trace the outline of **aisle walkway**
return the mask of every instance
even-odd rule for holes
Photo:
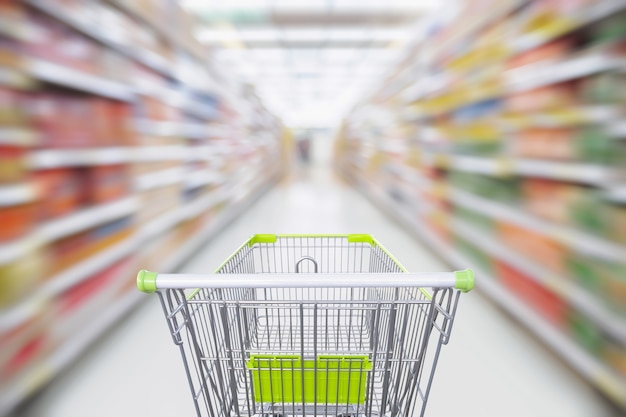
[[[597,394],[478,292],[474,291],[462,298],[450,345],[444,347],[427,411],[427,416],[536,417],[617,417]],[[168,334],[156,296],[146,296],[146,300],[122,323],[104,337],[101,342],[32,402],[17,413],[14,417],[190,417],[195,415],[177,349]],[[328,170],[318,168],[285,181],[262,198],[241,217],[210,242],[180,270],[188,272],[210,272],[250,235],[256,233],[372,233],[411,271],[434,271],[448,269],[400,227],[382,214],[360,195],[335,178]]]

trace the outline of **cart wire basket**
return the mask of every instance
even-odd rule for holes
[[[174,342],[180,350],[198,417],[278,417],[307,416],[358,417],[423,415],[441,348],[449,340],[460,293],[473,289],[475,279],[471,270],[439,273],[410,273],[371,235],[263,235],[253,235],[212,274],[160,274],[143,270],[138,273],[137,286],[141,291],[158,294]]]

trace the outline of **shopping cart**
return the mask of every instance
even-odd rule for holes
[[[174,343],[179,346],[198,416],[217,417],[244,416],[274,417],[311,416],[355,417],[366,416],[412,416],[417,409],[423,416],[441,346],[448,342],[460,293],[473,289],[474,279],[471,270],[448,273],[409,273],[370,235],[255,235],[247,241],[211,275],[138,273],[137,284],[141,291],[158,293]]]

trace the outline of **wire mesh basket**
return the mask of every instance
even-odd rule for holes
[[[140,271],[137,285],[141,291],[158,293],[175,344],[179,346],[198,417],[248,416],[279,417],[314,415],[352,417],[423,415],[441,347],[448,342],[460,293],[473,289],[474,279],[471,270],[443,273],[408,273],[388,251],[370,235],[254,235],[218,268],[215,274],[162,274]]]

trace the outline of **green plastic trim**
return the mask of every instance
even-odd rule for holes
[[[249,239],[247,243],[249,247],[253,246],[254,244],[261,243],[275,243],[277,240],[277,235],[273,234],[255,234]]]
[[[347,236],[347,238],[348,242],[353,243],[368,243],[373,246],[375,245],[375,240],[371,235],[365,234],[351,234]]]
[[[467,269],[460,271],[455,271],[455,275],[456,281],[455,288],[463,292],[467,292],[473,289],[475,284],[475,280],[474,273],[471,269]]]
[[[137,275],[137,288],[141,291],[147,293],[154,293],[157,289],[156,280],[158,273],[145,270],[141,270]]]

